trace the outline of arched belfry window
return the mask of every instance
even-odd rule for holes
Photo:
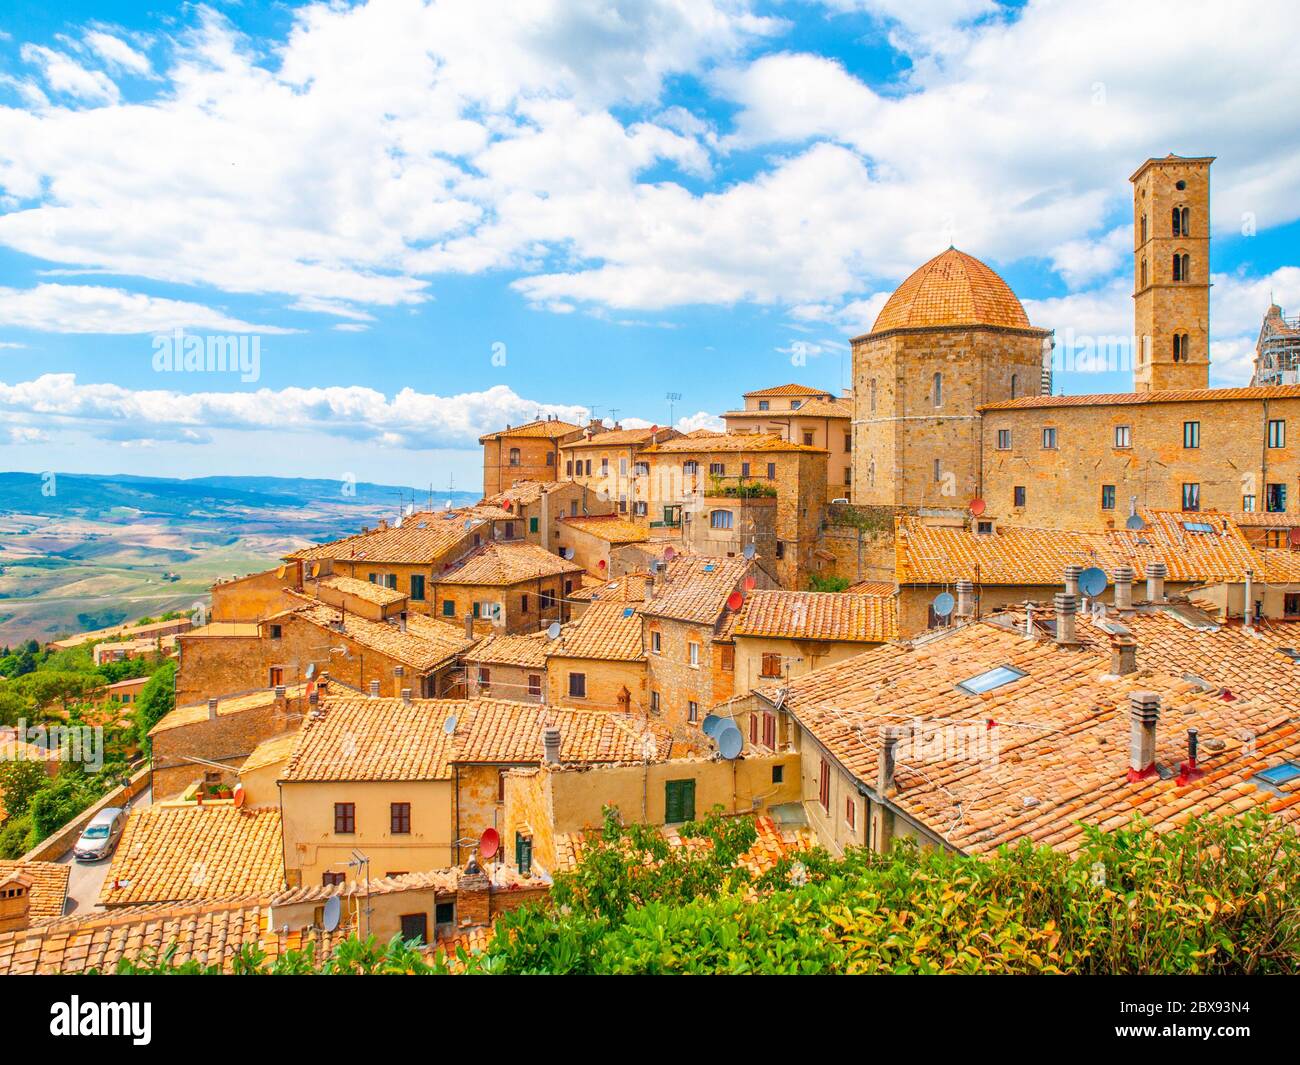
[[[933,376],[933,403],[936,408],[942,406],[943,398],[943,382],[941,373],[937,372]]]
[[[1189,236],[1189,223],[1190,219],[1189,208],[1185,207],[1176,207],[1172,209],[1172,234],[1174,237],[1185,236]]]
[[[1147,282],[1147,263],[1145,259],[1142,259],[1140,267],[1140,272],[1141,286],[1146,288]]]
[[[1014,399],[1017,397],[1018,389],[1018,374],[1012,374],[1010,381],[1010,398]]]
[[[1173,257],[1172,281],[1179,282],[1185,282],[1190,280],[1190,256],[1186,253],[1176,253]]]
[[[1145,243],[1147,239],[1147,216],[1143,214],[1140,220],[1140,243]]]
[[[1173,358],[1174,362],[1188,362],[1190,355],[1190,339],[1188,334],[1175,334],[1173,338]]]

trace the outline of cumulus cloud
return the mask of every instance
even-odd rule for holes
[[[476,447],[479,435],[548,415],[579,423],[586,408],[570,405],[540,404],[521,397],[505,386],[444,397],[405,388],[391,396],[363,386],[268,389],[242,392],[218,391],[135,390],[108,383],[79,383],[73,374],[57,373],[14,384],[0,383],[0,410],[41,428],[83,428],[106,440],[205,443],[213,430],[273,430],[284,433],[325,432],[382,446],[411,448]]]
[[[0,288],[0,325],[59,333],[139,334],[167,331],[179,327],[210,329],[230,333],[282,334],[295,331],[272,325],[250,323],[198,304],[129,292],[123,289],[84,285],[44,283],[29,289]]]

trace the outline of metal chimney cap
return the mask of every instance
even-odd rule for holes
[[[1077,578],[1082,574],[1084,567],[1078,564],[1070,564],[1065,567],[1064,573],[1066,578]]]
[[[1056,611],[1061,614],[1072,615],[1078,613],[1078,599],[1073,593],[1059,592],[1055,594],[1054,603]]]
[[[1147,570],[1148,576],[1163,578],[1167,577],[1168,571],[1167,567],[1162,561],[1153,561],[1148,565]]]
[[[956,581],[956,589],[960,595],[963,593],[968,594],[972,592],[974,587],[973,581],[964,578]]]
[[[1147,691],[1135,691],[1129,693],[1130,711],[1133,716],[1152,723],[1159,717],[1161,706],[1161,697],[1158,693]]]
[[[1133,581],[1135,577],[1135,572],[1132,566],[1126,563],[1120,563],[1113,571],[1113,577],[1114,581]]]

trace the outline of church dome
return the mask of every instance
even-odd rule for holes
[[[974,326],[1026,329],[1033,328],[1019,300],[1002,278],[981,261],[951,247],[920,267],[893,292],[876,320],[871,332],[876,333],[892,329]]]

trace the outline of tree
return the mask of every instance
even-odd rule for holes
[[[17,817],[27,813],[32,797],[47,784],[49,779],[44,761],[17,759],[9,761],[0,761],[0,802],[9,817]]]
[[[142,690],[137,703],[135,718],[138,740],[143,751],[148,755],[151,751],[148,733],[175,705],[175,684],[176,666],[175,662],[168,662],[153,674]]]

